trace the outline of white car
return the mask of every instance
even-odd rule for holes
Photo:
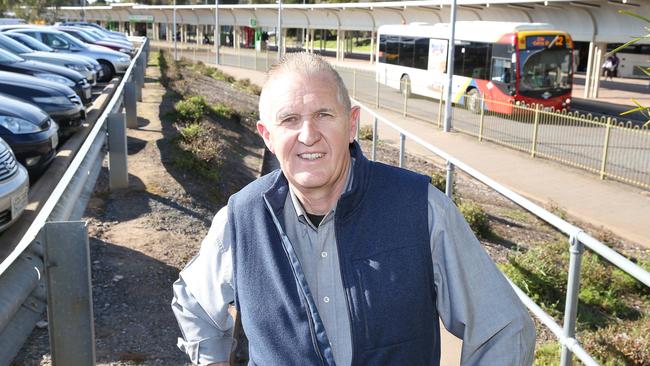
[[[29,177],[26,169],[18,163],[12,151],[9,146],[4,140],[0,138],[0,232],[4,230],[17,220],[24,210],[27,205],[28,201]]]

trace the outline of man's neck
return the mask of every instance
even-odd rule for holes
[[[312,189],[308,190],[301,190],[289,183],[290,186],[295,195],[298,199],[307,213],[315,215],[325,215],[331,211],[335,206],[339,198],[345,189],[348,178],[348,174],[351,174],[350,169],[350,160],[345,168],[343,177],[336,182],[333,188]]]

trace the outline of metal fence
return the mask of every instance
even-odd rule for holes
[[[558,112],[549,111],[533,106],[519,105],[478,97],[479,108],[468,110],[467,101],[470,95],[459,95],[454,99],[452,128],[456,131],[474,136],[480,141],[487,141],[511,148],[537,157],[551,160],[596,174],[602,179],[608,178],[645,188],[650,188],[650,130],[646,127],[640,127],[627,120],[562,111]],[[427,88],[423,80],[386,80],[382,83],[377,83],[375,72],[368,67],[364,69],[336,66],[352,97],[369,105],[400,113],[404,117],[410,117],[429,122],[442,129],[444,103],[439,102],[444,91],[442,87],[433,93],[434,98],[420,96],[403,90],[423,90]],[[267,50],[259,52],[251,49],[235,49],[222,47],[220,54],[221,64],[243,68],[265,71],[276,61],[277,53]],[[178,48],[178,56],[213,64],[215,57],[214,49],[204,45],[180,44]],[[400,89],[385,84],[399,85]],[[491,108],[483,108],[486,104]]]
[[[0,264],[0,365],[8,365],[20,349],[47,306],[49,336],[53,365],[95,365],[90,265],[86,222],[79,221],[90,197],[107,151],[109,159],[110,189],[123,188],[128,185],[126,131],[126,126],[136,127],[136,101],[141,101],[141,94],[148,57],[149,43],[145,38],[133,38],[140,43],[139,50],[108,103],[60,180],[13,251]]]
[[[395,123],[388,120],[354,99],[353,103],[360,106],[363,113],[367,114],[373,121],[373,134],[371,159],[375,159],[380,123],[398,132],[400,141],[399,158],[400,166],[404,165],[405,148],[407,138],[415,142],[437,156],[446,161],[446,195],[451,198],[455,168],[462,170],[469,175],[546,222],[568,236],[568,247],[570,254],[569,268],[563,327],[558,323],[519,288],[510,282],[518,296],[534,315],[553,332],[562,345],[561,365],[571,365],[571,352],[586,365],[599,365],[596,361],[584,350],[576,338],[576,329],[577,309],[582,255],[585,246],[593,251],[650,288],[650,274],[645,270],[586,233],[580,228],[571,224],[566,221],[498,183],[466,164],[400,127]],[[357,140],[359,134],[357,130]]]

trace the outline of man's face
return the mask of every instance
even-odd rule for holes
[[[343,184],[346,178],[349,161],[348,145],[354,140],[359,109],[355,107],[347,114],[337,97],[336,84],[332,77],[325,74],[314,75],[310,77],[302,75],[285,73],[275,78],[266,92],[267,98],[261,118],[257,125],[258,130],[270,151],[275,154],[279,161],[283,172],[292,186],[303,192],[312,190],[335,189],[338,183]]]

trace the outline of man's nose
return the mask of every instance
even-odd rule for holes
[[[304,145],[311,146],[317,142],[321,139],[321,135],[315,122],[311,118],[307,118],[303,120],[300,132],[298,138],[299,142],[303,143]]]

